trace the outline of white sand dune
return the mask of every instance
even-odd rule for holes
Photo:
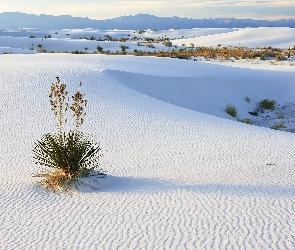
[[[58,30],[36,29],[0,29],[0,53],[27,54],[37,53],[40,48],[50,51],[57,52],[73,51],[96,52],[98,45],[102,47],[104,51],[109,51],[114,52],[121,51],[121,44],[128,47],[127,52],[133,52],[134,50],[149,51],[170,50],[176,47],[181,48],[185,46],[190,47],[192,42],[195,47],[206,46],[211,46],[216,47],[219,43],[223,46],[227,46],[266,47],[285,48],[283,49],[292,48],[295,44],[294,38],[295,36],[295,29],[284,27],[265,27],[263,28],[228,29],[220,28],[216,28],[208,29],[204,28],[173,30],[161,30],[155,31],[151,30],[147,30],[142,33],[134,30],[113,30],[83,29],[66,29]],[[169,38],[174,46],[170,47],[165,46],[161,43],[153,42],[154,48],[146,47],[147,43],[144,39],[152,39],[159,39]],[[118,41],[102,41],[106,36]],[[127,40],[124,42],[119,40],[122,38]],[[43,38],[49,36],[50,34],[51,38]],[[91,37],[95,39],[90,40]]]
[[[257,99],[264,97],[284,101],[293,101],[295,85],[292,72],[245,69],[175,59],[144,57],[58,54],[37,54],[33,55],[1,55],[0,126],[1,135],[0,150],[1,177],[0,186],[0,249],[295,249],[295,181],[294,176],[295,160],[295,145],[294,134],[248,125],[225,119],[224,104],[228,102],[242,102],[245,94]],[[90,179],[85,181],[97,188],[93,189],[82,186],[77,194],[72,195],[47,192],[40,188],[32,175],[40,170],[33,164],[32,153],[34,142],[47,132],[55,132],[55,123],[49,107],[48,94],[50,84],[57,75],[68,85],[70,91],[75,90],[77,81],[82,81],[89,105],[83,131],[91,134],[101,145],[104,154],[100,165],[109,174],[103,179]]]
[[[196,46],[217,46],[219,43],[223,46],[242,46],[255,48],[256,47],[267,47],[269,46],[277,48],[292,48],[295,44],[294,38],[295,36],[295,29],[286,27],[285,28],[281,27],[263,27],[259,28],[249,28],[243,29],[231,30],[231,32],[217,33],[203,36],[199,36],[194,38],[180,39],[173,41],[173,45],[180,45],[184,44],[188,47],[192,42]]]

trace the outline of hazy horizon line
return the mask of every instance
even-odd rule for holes
[[[213,19],[238,19],[243,20],[247,19],[260,21],[270,21],[270,22],[274,21],[287,20],[285,21],[291,20],[295,20],[295,18],[294,17],[287,19],[283,16],[280,17],[280,19],[262,19],[247,17],[227,17],[229,16],[221,17],[212,17],[194,18],[190,17],[173,15],[169,16],[161,16],[148,13],[127,14],[126,14],[110,18],[102,19],[97,19],[86,16],[85,17],[81,16],[76,16],[69,14],[61,14],[57,15],[51,14],[42,13],[38,14],[34,13],[29,13],[18,11],[3,11],[5,12],[0,12],[0,14],[9,13],[17,13],[29,15],[42,16],[42,15],[49,16],[59,17],[60,16],[69,16],[75,18],[85,18],[96,21],[101,21],[114,19],[122,17],[133,16],[142,15],[146,15],[153,16],[161,18],[169,18],[173,17],[184,18],[194,20]]]

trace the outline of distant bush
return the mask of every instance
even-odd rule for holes
[[[161,43],[167,47],[171,47],[172,46],[172,42],[171,42],[167,40],[166,40]]]
[[[105,40],[110,41],[114,40],[113,39],[111,36],[107,35],[105,35]]]
[[[38,51],[38,53],[47,53],[47,50],[43,48],[39,48]]]
[[[226,112],[233,117],[237,117],[237,110],[235,106],[230,104],[226,105]]]
[[[284,114],[282,113],[278,113],[277,115],[278,119],[284,119]]]
[[[261,100],[259,103],[259,107],[262,109],[274,110],[275,108],[276,102],[275,100],[263,99],[265,100]]]
[[[243,123],[244,123],[252,125],[253,123],[251,119],[250,118],[246,118],[240,121]]]
[[[247,102],[250,103],[251,101],[251,99],[247,96],[243,99]]]
[[[129,47],[125,45],[120,45],[120,47],[123,53],[127,50],[125,49],[129,49]]]
[[[97,51],[101,53],[103,52],[103,48],[99,45],[97,45]]]
[[[282,122],[280,123],[273,123],[275,124],[270,127],[270,128],[275,130],[279,130],[284,127],[284,123]]]
[[[150,43],[145,46],[148,48],[155,48],[155,46],[151,43]]]

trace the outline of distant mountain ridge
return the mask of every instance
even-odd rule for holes
[[[218,18],[198,19],[174,17],[159,17],[147,14],[138,14],[134,16],[123,16],[111,19],[101,20],[94,20],[89,18],[75,17],[68,15],[55,16],[42,14],[40,15],[29,14],[18,12],[4,12],[0,14],[0,28],[34,28],[57,29],[63,29],[67,28],[71,29],[78,28],[113,29],[131,29],[135,30],[142,29],[172,29],[179,28],[177,29],[202,28],[238,28],[253,27],[251,28],[260,27],[286,27],[295,28],[295,19],[270,21],[266,20],[241,19],[229,18]]]

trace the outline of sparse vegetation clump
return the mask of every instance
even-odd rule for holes
[[[166,40],[162,42],[163,45],[167,47],[171,47],[172,46],[172,42],[168,41],[170,40]]]
[[[277,115],[278,119],[284,119],[284,113],[278,113]]]
[[[251,101],[251,99],[247,96],[243,99],[247,102],[250,103]]]
[[[233,117],[237,117],[237,109],[234,105],[230,104],[226,105],[226,112]]]
[[[279,129],[284,128],[284,123],[282,122],[278,123],[274,123],[274,125],[273,125],[269,128],[276,130],[281,130]]]
[[[145,46],[148,48],[155,48],[155,46],[151,43],[150,43]]]
[[[130,48],[129,47],[125,45],[120,45],[121,50],[123,54],[127,51],[125,50]]]
[[[242,120],[241,121],[241,122],[247,124],[252,125],[253,123],[251,119],[250,118],[246,118]]]
[[[56,77],[56,82],[51,84],[51,91],[49,96],[50,100],[51,109],[55,116],[57,121],[58,133],[53,134],[49,133],[42,136],[41,139],[36,142],[33,151],[33,157],[36,161],[35,163],[40,166],[45,167],[42,172],[35,175],[36,177],[40,177],[44,178],[39,182],[47,188],[58,191],[70,190],[73,183],[80,177],[86,177],[88,174],[99,166],[99,160],[101,156],[101,147],[91,139],[92,138],[79,130],[81,125],[83,124],[85,115],[84,108],[87,104],[87,100],[84,99],[84,95],[78,90],[72,97],[73,101],[72,105],[69,105],[67,96],[66,85],[61,83],[58,77]],[[69,109],[72,110],[72,116],[74,117],[75,123],[74,129],[67,132],[64,131],[64,127],[67,122],[66,114]],[[81,86],[81,82],[79,82],[79,86]]]
[[[100,53],[104,52],[103,51],[103,47],[102,47],[99,45],[97,45],[97,51]]]
[[[259,107],[262,109],[274,110],[275,108],[276,102],[275,100],[263,99],[265,100],[261,100],[259,103]]]
[[[89,53],[85,51],[80,51],[76,50],[71,52],[73,54],[89,54]]]

